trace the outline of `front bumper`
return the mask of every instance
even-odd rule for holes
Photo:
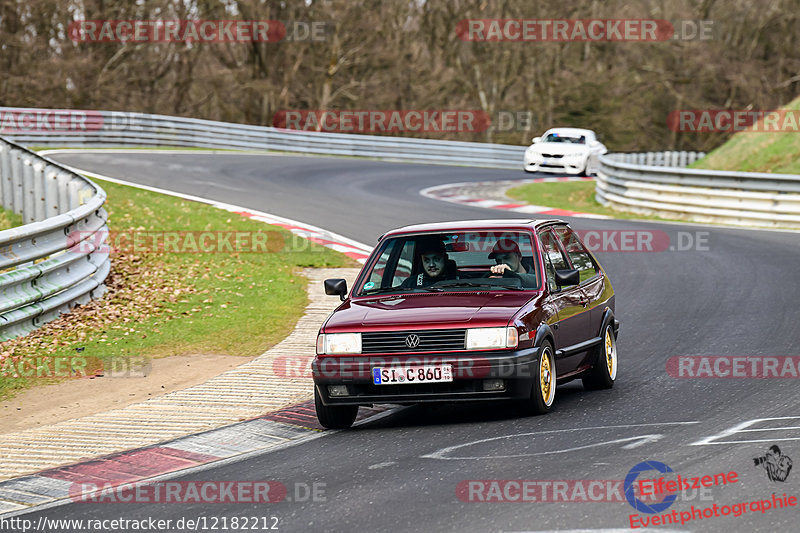
[[[585,168],[585,162],[566,162],[562,161],[558,163],[550,163],[546,165],[538,161],[536,162],[530,162],[526,160],[524,166],[524,170],[528,172],[542,172],[562,174],[575,175],[581,174]]]
[[[524,399],[530,396],[532,380],[537,377],[539,347],[512,350],[448,353],[367,355],[353,356],[317,356],[312,363],[312,372],[315,384],[325,405],[359,405],[377,403],[410,403],[491,400]],[[372,367],[396,367],[422,364],[452,364],[454,381],[443,383],[430,383],[375,385],[372,380]],[[503,379],[505,387],[501,390],[483,391],[485,379]],[[347,385],[349,395],[332,397],[328,390],[328,385]]]

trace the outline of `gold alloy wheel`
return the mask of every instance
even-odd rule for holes
[[[617,364],[616,358],[617,358],[615,343],[612,332],[610,327],[607,327],[605,334],[605,355],[608,373],[609,377],[613,380],[616,376]]]
[[[550,351],[548,350],[543,351],[540,363],[540,388],[542,396],[542,399],[547,406],[551,405],[553,401],[555,390],[555,385],[552,376],[552,367]]]

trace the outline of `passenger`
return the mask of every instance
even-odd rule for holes
[[[497,264],[490,268],[491,274],[502,275],[509,277],[515,277],[521,280],[521,286],[528,288],[534,288],[538,285],[535,273],[528,273],[522,263],[522,256],[518,244],[512,239],[505,238],[497,241],[488,257],[495,260]]]
[[[417,275],[413,275],[404,281],[402,286],[407,288],[426,287],[443,280],[457,279],[455,262],[449,259],[445,249],[445,245],[440,239],[434,238],[425,238],[417,242],[417,267],[414,271],[419,273]]]

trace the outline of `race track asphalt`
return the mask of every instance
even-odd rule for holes
[[[559,388],[554,409],[544,417],[520,417],[511,404],[403,408],[380,420],[277,451],[194,473],[180,480],[278,480],[289,489],[288,499],[277,504],[70,504],[25,515],[55,518],[164,518],[277,516],[280,531],[528,531],[621,529],[629,527],[633,507],[625,501],[463,502],[456,491],[470,480],[538,480],[537,496],[555,480],[613,480],[610,497],[619,501],[620,482],[634,465],[646,460],[661,461],[685,477],[736,471],[738,482],[701,494],[690,490],[665,513],[770,498],[772,493],[798,496],[800,472],[792,472],[785,483],[773,482],[752,460],[777,443],[785,455],[800,460],[800,398],[796,379],[675,379],[666,373],[667,358],[685,355],[800,356],[800,234],[669,223],[568,218],[576,229],[612,232],[627,230],[665,232],[674,248],[700,238],[701,246],[655,252],[596,252],[617,293],[616,315],[622,323],[619,339],[620,371],[613,390],[585,393],[578,381]],[[370,245],[386,230],[411,223],[482,218],[520,218],[519,214],[440,202],[419,196],[420,189],[442,183],[525,178],[524,172],[318,157],[135,153],[88,153],[51,156],[68,165],[130,181],[244,206],[320,226]],[[689,531],[797,531],[797,507],[667,525],[666,529]],[[324,487],[324,496],[303,500],[304,486]],[[726,437],[709,439],[748,421],[766,418]],[[521,495],[510,484],[509,497]]]

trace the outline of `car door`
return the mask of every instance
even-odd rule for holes
[[[609,294],[609,285],[603,273],[592,256],[581,242],[576,233],[567,226],[556,226],[554,231],[569,260],[571,267],[579,271],[580,281],[580,288],[585,299],[584,305],[587,312],[586,330],[582,333],[580,342],[585,342],[598,337]]]
[[[551,305],[557,311],[558,321],[551,325],[555,336],[555,351],[557,372],[559,376],[572,372],[579,366],[583,358],[581,353],[574,351],[576,346],[585,340],[588,323],[588,313],[586,313],[586,298],[580,285],[576,285],[559,288],[555,281],[555,270],[569,269],[570,265],[566,253],[558,242],[558,238],[552,230],[548,229],[539,233],[539,237],[542,248],[546,281],[548,285],[548,296],[545,303]]]

